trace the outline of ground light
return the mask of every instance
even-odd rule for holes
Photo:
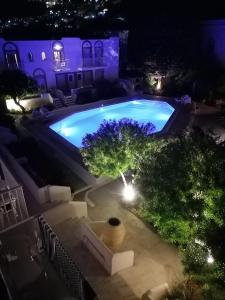
[[[134,187],[130,184],[128,184],[124,186],[123,192],[123,196],[124,200],[128,202],[132,202],[135,198],[136,195]]]
[[[130,184],[128,184],[123,173],[120,171],[121,176],[124,184],[123,193],[122,191],[123,197],[123,199],[127,202],[131,202],[135,199],[136,193],[134,187]]]
[[[212,255],[211,254],[210,252],[207,258],[207,263],[210,264],[214,263],[214,259]]]

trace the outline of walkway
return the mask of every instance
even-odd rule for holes
[[[135,254],[135,265],[112,276],[108,276],[99,264],[84,247],[79,241],[79,223],[74,220],[69,220],[57,225],[55,229],[60,238],[74,260],[79,266],[81,270],[97,294],[100,300],[118,300],[141,299],[141,296],[149,289],[163,283],[168,282],[169,284],[182,278],[182,268],[176,248],[163,241],[160,237],[145,225],[135,216],[121,205],[120,200],[120,193],[122,186],[120,181],[115,181],[90,193],[89,196],[94,203],[96,207],[89,207],[88,212],[91,220],[105,220],[113,216],[118,217],[123,220],[126,228],[126,234],[123,248],[128,249],[133,249]]]

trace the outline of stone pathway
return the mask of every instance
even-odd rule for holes
[[[75,219],[70,219],[56,226],[55,230],[67,250],[77,264],[88,281],[95,291],[100,300],[118,300],[141,299],[142,295],[149,289],[166,282],[170,284],[183,278],[182,271],[182,266],[178,254],[177,249],[164,241],[133,214],[123,207],[120,202],[121,196],[122,185],[120,181],[115,181],[92,192],[89,196],[95,205],[95,207],[88,207],[89,218],[94,221],[100,220],[106,220],[110,217],[118,217],[124,222],[126,229],[126,234],[122,249],[130,249],[134,250],[135,256],[135,262],[133,267],[123,270],[112,276],[108,276],[102,267],[88,251],[79,241],[79,221]]]

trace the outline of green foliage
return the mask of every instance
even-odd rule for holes
[[[25,111],[24,107],[20,104],[20,101],[26,94],[35,92],[37,89],[36,83],[32,78],[27,76],[26,74],[19,70],[4,70],[0,75],[0,94],[5,96],[10,96],[14,101],[21,109],[24,113]]]
[[[172,139],[164,146],[163,151],[155,152],[149,157],[142,160],[138,172],[136,180],[140,190],[145,199],[141,212],[144,217],[148,217],[150,221],[156,226],[164,238],[174,243],[185,244],[198,233],[202,232],[201,223],[204,228],[209,220],[213,220],[218,224],[223,223],[224,209],[224,193],[222,188],[224,183],[220,176],[224,172],[225,162],[222,152],[221,146],[216,144],[210,136],[204,134],[201,130],[195,129],[178,138]]]
[[[202,293],[200,286],[193,280],[190,277],[182,282],[179,283],[174,286],[173,287],[168,298],[168,299],[173,300],[171,299],[178,300],[203,300]]]
[[[140,210],[141,216],[147,221],[152,223],[158,230],[162,237],[174,244],[178,244],[184,267],[185,273],[191,275],[194,280],[204,288],[205,299],[222,299],[225,294],[224,288],[225,274],[225,260],[224,256],[225,248],[225,180],[224,176],[225,170],[225,166],[224,143],[220,144],[209,136],[196,128],[193,130],[189,131],[183,136],[172,139],[165,144],[162,151],[154,152],[148,157],[143,158],[139,167],[136,180],[140,190],[144,197],[144,200]],[[207,259],[210,252],[215,260],[213,264],[208,264]],[[219,298],[214,297],[215,291],[215,284],[217,287],[216,294]],[[197,238],[201,243],[194,242]]]
[[[184,269],[185,273],[194,274],[192,273],[200,272],[200,273],[206,270],[207,266],[208,249],[203,245],[198,244],[193,241],[192,241],[184,247],[180,247],[180,252],[182,257],[182,261],[184,265]]]
[[[137,159],[141,153],[143,153],[150,143],[149,136],[154,129],[154,125],[150,123],[140,126],[138,122],[127,119],[124,119],[119,121],[104,121],[96,133],[86,135],[83,140],[83,148],[80,150],[85,162],[92,174],[99,176],[108,176],[114,178],[118,177],[120,174],[132,169],[136,168]]]

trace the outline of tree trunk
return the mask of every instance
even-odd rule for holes
[[[120,172],[125,188],[127,185],[127,184],[124,174],[120,171],[118,172]]]
[[[14,101],[16,105],[18,105],[22,111],[22,114],[25,114],[25,108],[19,103],[19,99],[17,98],[13,98]]]

